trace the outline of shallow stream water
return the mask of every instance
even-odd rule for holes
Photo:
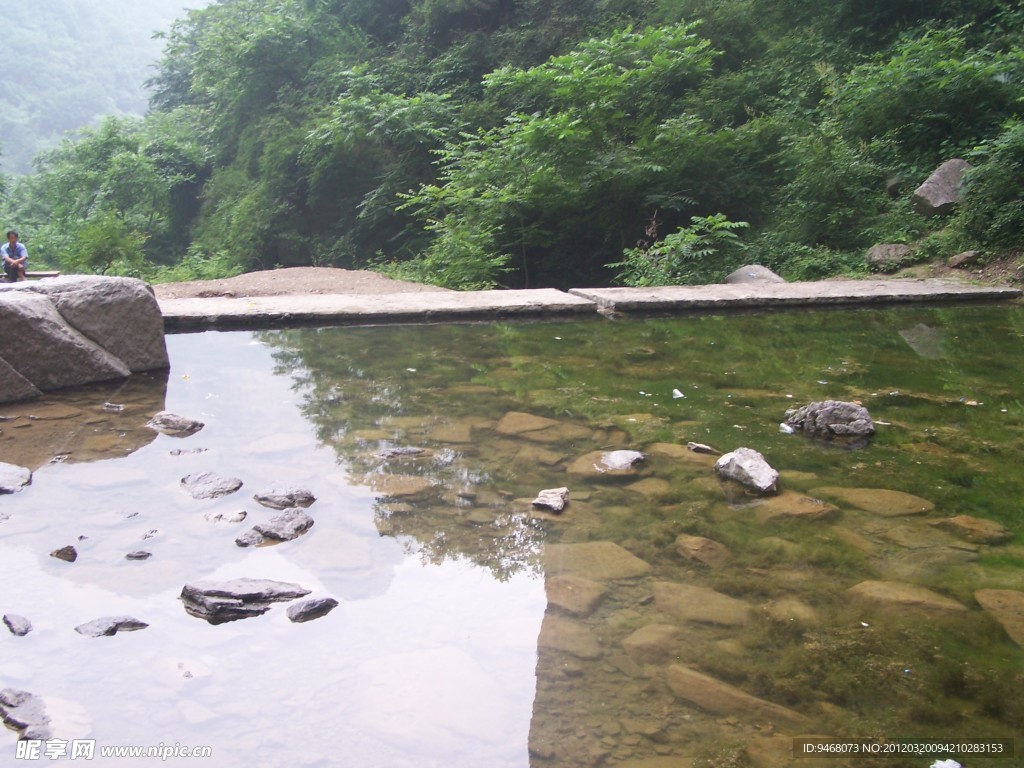
[[[389,767],[815,765],[792,756],[795,735],[891,742],[938,738],[1024,743],[1024,623],[982,607],[979,590],[1024,591],[1024,397],[1024,310],[1012,305],[696,316],[646,319],[214,332],[168,336],[171,372],[0,408],[0,461],[32,468],[32,484],[0,499],[0,613],[26,616],[34,630],[20,638],[0,627],[0,685],[42,696],[58,736],[106,745],[212,747],[209,765]],[[240,577],[291,581],[341,604],[325,617],[297,625],[278,604],[263,616],[213,626],[186,613],[178,596],[185,583]],[[859,400],[878,422],[875,438],[859,448],[822,443],[779,429],[787,409],[824,399]],[[313,528],[293,542],[240,548],[234,538],[276,512],[254,502],[252,494],[281,483],[313,491]],[[778,496],[759,498],[715,478],[713,457],[688,450],[691,441],[724,451],[752,447],[781,473]],[[242,480],[242,490],[215,500],[195,500],[180,487],[183,476],[206,471]],[[203,430],[182,439],[146,429],[147,418],[164,409],[205,422]],[[76,634],[74,626],[110,615],[131,615],[150,626],[97,639]],[[595,471],[596,457],[613,450],[641,450],[647,459],[625,474]],[[538,491],[565,486],[571,501],[559,516],[533,509]],[[682,554],[687,536],[712,540],[720,556],[696,560]],[[963,514],[1006,532],[995,540],[946,522]],[[934,756],[875,756],[869,765],[928,766]],[[958,760],[965,765],[1024,765],[1004,748],[1002,755]],[[15,731],[9,731],[0,766],[15,765]],[[79,551],[73,564],[48,555],[66,544]],[[245,510],[244,522],[210,521]],[[152,553],[146,561],[124,559],[136,549]],[[861,765],[855,758],[831,758],[827,764]]]

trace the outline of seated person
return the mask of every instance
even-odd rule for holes
[[[19,234],[14,230],[8,230],[7,235],[7,243],[0,247],[0,256],[2,256],[3,268],[9,282],[15,282],[26,279],[27,260],[28,256],[26,247],[18,242]]]

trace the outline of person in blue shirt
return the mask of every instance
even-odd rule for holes
[[[8,242],[0,248],[0,256],[2,256],[3,268],[9,282],[15,282],[26,279],[26,271],[28,255],[26,247],[18,242],[19,236],[18,232],[10,229],[6,234]]]

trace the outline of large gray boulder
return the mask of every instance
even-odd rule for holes
[[[917,212],[928,216],[951,214],[961,199],[961,187],[965,173],[973,168],[968,162],[958,157],[942,163],[913,193],[912,202]]]
[[[163,330],[163,319],[152,289],[139,279],[97,276],[70,276],[39,281],[5,285],[0,290],[0,322],[5,331],[0,336],[0,402],[10,402],[37,396],[44,391],[124,378],[132,373],[169,367],[169,363]]]

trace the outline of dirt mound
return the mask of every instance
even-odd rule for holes
[[[227,297],[245,297],[314,294],[381,294],[448,290],[440,287],[395,280],[370,271],[317,267],[295,267],[247,273],[231,278],[212,280],[160,284],[152,286],[158,299]]]

